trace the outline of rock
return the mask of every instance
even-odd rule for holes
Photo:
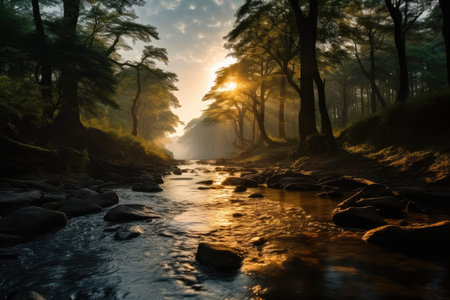
[[[374,207],[366,206],[368,207],[350,207],[343,210],[339,210],[334,213],[333,217],[333,221],[338,225],[343,227],[364,228],[372,228],[380,226],[385,225],[385,224],[380,215]]]
[[[240,213],[233,213],[232,217],[233,216],[235,218],[243,217],[244,215]]]
[[[247,191],[247,188],[246,187],[242,185],[238,185],[234,190],[234,192],[243,192]]]
[[[447,220],[428,225],[410,226],[400,227],[402,226],[389,225],[383,226],[366,232],[363,237],[364,241],[384,246],[398,247],[402,248],[408,246],[411,251],[411,246],[419,246],[446,245],[450,244],[450,221]]]
[[[35,206],[27,206],[29,207],[22,208],[7,216],[1,219],[0,220],[0,232],[3,233],[17,235],[28,235],[41,234],[65,226],[67,223],[67,216],[62,212],[55,211]]]
[[[214,184],[213,183],[213,180],[203,180],[205,181],[200,181],[195,184],[210,185]]]
[[[148,192],[152,193],[155,192],[159,192],[163,191],[159,186],[158,184],[152,181],[148,180],[144,180],[144,181],[133,186],[132,189],[133,191],[144,192]]]
[[[218,244],[200,243],[198,247],[196,255],[196,259],[200,264],[204,264],[212,267],[219,271],[228,272],[233,271],[240,268],[243,259],[241,255],[234,249],[224,245]]]
[[[38,293],[34,291],[24,291],[20,292],[10,299],[13,300],[47,300],[43,296]]]
[[[365,187],[369,185],[375,184],[376,183],[362,178],[360,178],[349,176],[343,176],[343,177],[322,182],[323,185],[333,186],[335,187],[352,189],[361,188]]]
[[[126,226],[119,229],[114,236],[115,239],[118,240],[127,240],[132,239],[139,236],[140,235],[144,232],[140,225],[134,225],[132,226]]]
[[[283,189],[289,191],[317,191],[322,189],[322,186],[318,184],[312,184],[300,182],[292,182],[283,186]]]
[[[263,198],[265,197],[261,194],[257,193],[252,193],[254,194],[249,195],[249,198]]]
[[[255,181],[250,179],[237,177],[227,177],[222,183],[222,185],[232,185],[237,186],[241,185],[247,187],[257,187],[258,185],[259,184]]]
[[[403,206],[401,202],[396,197],[392,196],[384,196],[386,197],[367,198],[363,198],[355,202],[354,206],[360,207],[367,206],[372,206],[377,209],[381,210],[381,216],[389,218],[402,218],[404,215]]]
[[[264,176],[257,174],[249,174],[245,176],[241,176],[241,178],[243,178],[255,181],[259,184],[261,184],[265,183],[266,178]]]
[[[281,173],[278,173],[269,177],[266,182],[267,186],[271,188],[279,189],[283,189],[283,188],[286,184],[293,183],[306,183],[315,184],[317,181],[315,177],[299,173],[296,173],[292,171],[289,170]]]
[[[249,241],[251,242],[253,246],[260,246],[264,245],[267,241],[268,240],[263,237],[257,237],[253,238]]]
[[[4,246],[8,246],[16,244],[22,242],[26,240],[23,236],[16,235],[3,233],[0,232],[0,247]]]
[[[156,218],[160,218],[160,216],[155,213],[150,207],[144,205],[138,204],[127,204],[125,205],[118,205],[109,210],[107,214],[104,216],[104,220],[111,222],[127,222],[140,220],[144,220]]]
[[[102,210],[100,206],[96,204],[92,201],[88,199],[82,199],[68,198],[63,201],[62,206],[63,207],[58,208],[59,211],[64,212],[67,216],[72,217],[80,216],[90,214],[101,212]]]
[[[83,199],[90,199],[95,197],[99,195],[99,193],[93,190],[87,188],[84,188],[77,190],[74,194],[70,196],[70,198]]]
[[[329,192],[325,192],[317,194],[316,196],[321,198],[330,199],[340,198],[344,196],[340,193],[335,191],[327,191]]]
[[[97,205],[103,208],[111,206],[116,204],[119,202],[119,198],[116,192],[112,190],[106,190],[108,191],[103,191],[100,195],[91,200],[92,201]]]
[[[179,169],[175,169],[172,173],[175,175],[182,175],[182,171]]]
[[[42,196],[42,192],[35,190],[31,191],[24,192],[8,191],[0,191],[0,206],[5,205],[24,205],[29,204],[35,201],[35,200],[39,200]]]
[[[0,249],[0,259],[15,259],[19,257],[19,254],[17,253],[6,250]]]
[[[355,202],[363,198],[372,198],[390,196],[394,196],[393,192],[387,186],[379,184],[373,184],[365,187],[361,190],[352,196],[351,196],[342,202],[338,204],[337,209],[344,209],[355,205]]]
[[[197,188],[199,189],[197,190],[209,190],[210,188],[209,187],[202,186]]]

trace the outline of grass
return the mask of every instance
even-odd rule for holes
[[[450,152],[450,91],[442,91],[442,92],[415,98],[403,103],[396,104],[376,114],[352,124],[341,133],[338,139],[341,144],[348,144],[353,145],[367,143],[382,147],[393,146],[400,146],[411,150],[430,149],[442,152]]]

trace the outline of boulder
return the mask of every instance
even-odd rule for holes
[[[119,198],[116,192],[112,190],[108,190],[104,191],[98,196],[90,200],[93,202],[97,205],[103,208],[106,207],[108,207],[116,204],[119,202]]]
[[[267,180],[266,183],[268,187],[278,189],[283,189],[286,184],[293,183],[293,182],[300,183],[306,183],[315,184],[317,181],[315,177],[307,175],[300,173],[296,173],[292,171],[288,170],[290,171],[287,171],[270,176]]]
[[[138,204],[127,204],[125,205],[118,205],[110,209],[106,215],[104,216],[104,220],[111,222],[127,222],[140,220],[144,220],[156,218],[160,218],[160,216],[155,213],[150,207],[144,205]]]
[[[333,221],[338,225],[343,227],[362,228],[373,228],[381,226],[385,224],[377,210],[374,207],[368,206],[364,207],[351,207],[341,210],[335,211],[333,217]]]
[[[175,169],[175,171],[174,169],[172,173],[175,175],[182,175],[182,171],[179,169]]]
[[[132,239],[139,236],[140,235],[144,232],[140,225],[134,225],[132,226],[126,226],[121,228],[115,233],[114,238],[117,240],[127,240]]]
[[[241,255],[234,249],[224,245],[218,244],[200,243],[197,250],[196,256],[196,260],[201,264],[207,265],[212,267],[219,271],[230,272],[240,268],[243,259]]]
[[[352,189],[361,188],[365,187],[369,185],[375,184],[375,182],[370,181],[366,179],[349,176],[343,176],[343,177],[336,179],[329,180],[322,182],[322,184],[341,188],[345,188]]]
[[[241,185],[247,187],[257,187],[258,185],[259,184],[255,181],[250,179],[238,177],[227,177],[222,183],[222,185],[232,185],[237,186]]]
[[[102,208],[98,205],[92,201],[88,199],[84,199],[68,198],[69,199],[65,199],[62,203],[62,206],[58,208],[58,211],[64,212],[67,216],[72,217],[80,216],[90,214],[97,213],[102,211]]]
[[[284,190],[291,191],[318,191],[322,189],[322,186],[318,184],[314,184],[301,182],[292,182],[285,184],[283,187]]]
[[[0,219],[0,232],[3,233],[15,235],[32,235],[45,233],[64,226],[67,224],[67,217],[65,213],[51,210],[35,206],[29,206],[20,209],[5,217]]]
[[[392,218],[400,218],[404,217],[403,205],[400,200],[393,196],[384,196],[386,197],[363,198],[355,202],[354,206],[360,207],[367,206],[372,206],[380,210],[383,217]]]
[[[403,226],[388,225],[373,229],[365,233],[363,237],[364,241],[384,246],[399,247],[426,246],[450,244],[450,221],[447,220],[428,225],[410,226]]]
[[[200,181],[195,184],[207,185],[211,185],[213,184],[213,180],[203,180],[205,181]]]
[[[259,174],[248,174],[244,176],[241,176],[241,178],[244,178],[256,181],[258,184],[262,184],[265,183],[266,178],[263,176]]]
[[[392,190],[388,187],[384,185],[378,184],[373,184],[365,187],[361,190],[355,194],[351,196],[342,202],[338,204],[337,209],[342,209],[340,210],[350,207],[355,206],[355,202],[363,198],[373,198],[389,196],[394,196]]]
[[[42,193],[41,192],[37,190],[33,190],[33,191],[22,192],[10,191],[0,191],[0,207],[4,205],[26,205],[38,200],[42,197]]]
[[[339,198],[343,197],[342,194],[336,191],[326,191],[328,192],[323,192],[316,195],[318,197],[328,199],[332,199]]]
[[[144,180],[144,181],[133,186],[132,189],[133,191],[144,192],[148,192],[152,193],[155,192],[159,192],[163,191],[159,186],[158,184],[152,181],[148,180]]]
[[[247,188],[246,187],[242,185],[238,185],[234,190],[234,192],[243,192],[247,191]]]
[[[99,195],[99,193],[93,190],[87,188],[83,188],[74,192],[70,197],[70,198],[83,199],[90,199],[95,197]]]
[[[252,193],[254,194],[249,195],[249,198],[263,198],[265,197],[261,194],[257,193]]]
[[[13,300],[47,300],[42,295],[34,291],[24,291],[20,292],[10,299]]]

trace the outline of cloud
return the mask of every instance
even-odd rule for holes
[[[148,7],[146,11],[148,16],[149,15],[155,15],[161,12],[161,11],[168,10],[172,11],[177,9],[179,6],[181,2],[181,0],[147,0],[147,7]]]
[[[214,0],[214,2],[215,2],[217,6],[222,6],[224,2],[223,0]]]
[[[182,33],[185,34],[186,24],[182,22],[177,22],[179,23],[175,24],[175,28]]]
[[[217,28],[222,26],[222,23],[219,21],[215,22],[217,23],[212,24],[208,24],[207,27],[212,28]]]
[[[190,4],[189,7],[190,10],[195,10],[196,9],[196,5],[194,4]]]

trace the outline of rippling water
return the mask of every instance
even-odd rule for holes
[[[396,299],[403,298],[448,299],[450,295],[449,257],[435,256],[425,258],[401,254],[363,243],[360,239],[361,233],[345,233],[331,223],[330,212],[336,205],[335,201],[316,198],[310,193],[286,192],[259,187],[240,194],[233,193],[233,188],[218,186],[227,174],[214,172],[214,166],[195,165],[183,166],[191,172],[164,177],[163,192],[156,194],[133,192],[129,189],[117,189],[121,204],[138,203],[150,206],[163,217],[149,222],[135,222],[145,230],[142,235],[132,240],[115,241],[113,232],[104,231],[112,226],[103,220],[103,213],[71,219],[67,227],[54,234],[45,235],[34,241],[11,248],[20,255],[19,261],[0,261],[0,294],[3,298],[16,292],[28,289],[36,291],[50,299],[179,299],[183,298],[202,299],[303,299],[307,298]],[[225,243],[242,251],[245,257],[242,268],[233,274],[222,274],[198,265],[195,261],[196,247],[200,241]],[[199,190],[196,181],[212,179],[217,189]],[[264,199],[249,199],[248,195],[255,192],[264,193]],[[268,241],[260,246],[254,246],[253,241],[261,236]]]

